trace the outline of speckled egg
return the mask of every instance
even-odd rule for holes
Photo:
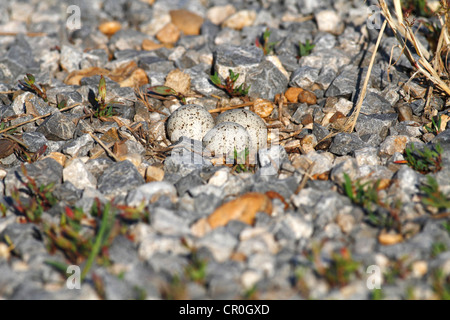
[[[211,130],[214,126],[214,120],[210,113],[202,106],[191,104],[190,105],[186,105],[179,108],[172,113],[167,122],[167,133],[170,141],[174,142],[178,141],[180,137],[184,136],[193,139],[201,141],[207,132]]]
[[[236,123],[232,122],[223,122],[218,124],[204,136],[203,141],[203,146],[213,153],[217,157],[224,156],[229,157],[234,155],[234,149],[239,153],[243,152],[247,148],[249,148],[250,142],[250,138],[248,133],[244,127]]]
[[[225,122],[232,122],[237,123],[244,127],[247,131],[250,137],[250,153],[255,153],[258,149],[266,147],[267,143],[267,128],[265,122],[255,113],[249,110],[245,109],[235,109],[226,111],[219,115],[216,120],[216,125]]]

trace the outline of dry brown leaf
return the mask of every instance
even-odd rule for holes
[[[14,153],[15,148],[17,145],[17,143],[12,141],[8,139],[0,139],[0,159],[3,158],[5,158]]]
[[[99,75],[107,76],[112,80],[118,83],[123,87],[134,87],[143,85],[148,83],[148,78],[144,70],[139,68],[134,60],[129,62],[121,65],[119,67],[112,71],[102,68],[96,67],[92,67],[84,69],[71,72],[66,78],[64,82],[69,85],[80,85],[81,79],[85,77],[89,77]]]
[[[146,73],[143,69],[139,68],[135,69],[129,77],[119,82],[120,86],[123,87],[139,87],[141,86],[149,83],[149,81],[148,77]]]
[[[215,210],[211,215],[207,217],[207,220],[212,229],[225,225],[232,220],[237,220],[249,224],[253,224],[256,213],[260,212],[264,212],[268,214],[272,214],[272,204],[270,199],[267,195],[259,193],[252,192],[243,195],[236,199],[224,204]]]
[[[97,75],[101,75],[108,76],[110,72],[109,70],[103,68],[95,67],[91,67],[85,69],[73,71],[65,78],[64,83],[68,85],[80,85],[81,83],[81,79],[85,77],[89,77]]]

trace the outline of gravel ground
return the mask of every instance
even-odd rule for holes
[[[450,295],[450,222],[446,214],[450,205],[450,129],[446,129],[449,102],[444,96],[433,92],[426,106],[426,88],[418,77],[409,81],[414,72],[398,46],[392,32],[387,29],[380,43],[360,114],[352,132],[342,130],[361,92],[379,30],[367,26],[369,1],[289,0],[232,1],[216,0],[62,0],[0,1],[0,299],[448,299]],[[202,106],[216,119],[218,108],[242,104],[262,117],[268,129],[269,142],[258,150],[255,163],[222,164],[214,154],[207,155],[202,142],[184,137],[172,142],[166,131],[167,118],[184,103]],[[235,88],[242,83],[247,95],[233,98],[210,80],[215,71],[224,82],[230,70],[239,74]],[[433,129],[429,115],[441,116],[441,127]],[[172,88],[174,95],[158,95],[163,85]],[[418,34],[426,49],[430,47],[422,28]],[[417,162],[431,160],[420,169]],[[389,68],[391,55],[396,65]]]

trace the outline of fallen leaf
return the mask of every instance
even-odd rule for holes
[[[17,145],[17,143],[12,141],[8,139],[0,139],[0,159],[3,158],[5,158],[14,153],[15,148]]]
[[[109,77],[112,80],[120,84],[121,87],[134,87],[143,85],[149,83],[148,78],[144,70],[138,67],[135,61],[131,61],[128,63],[123,64],[119,66],[119,67],[112,71],[103,68],[95,67],[86,68],[81,70],[77,70],[70,73],[64,80],[65,84],[70,85],[81,85],[81,80],[85,77],[91,77],[97,75],[101,75]]]
[[[272,204],[270,198],[264,194],[251,192],[241,196],[236,199],[224,204],[215,210],[211,215],[207,217],[207,221],[212,229],[225,225],[232,220],[237,220],[249,224],[253,224],[256,213],[260,212],[264,212],[270,215],[272,212]]]

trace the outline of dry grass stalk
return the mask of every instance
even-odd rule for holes
[[[376,54],[381,41],[382,36],[384,32],[386,25],[386,21],[384,21],[380,30],[378,37],[371,59],[362,89],[356,105],[355,110],[352,114],[348,119],[343,130],[351,132],[353,131],[360,113],[361,108],[365,97],[371,73],[375,59]]]
[[[10,126],[2,130],[0,130],[0,134],[6,132],[10,130],[21,126],[47,117],[52,115],[54,113],[52,112],[46,114],[41,116],[37,116],[32,119],[19,123],[15,125]],[[63,112],[71,109],[79,105],[80,105],[80,103],[76,103],[76,104],[60,109],[59,112]]]
[[[379,3],[386,20],[404,51],[403,52],[414,68],[427,79],[436,85],[441,90],[450,96],[450,88],[441,77],[440,73],[444,72],[442,67],[444,63],[439,63],[441,53],[445,46],[447,51],[450,40],[446,26],[448,19],[448,13],[445,14],[445,21],[441,19],[442,31],[439,39],[436,53],[434,55],[434,60],[433,65],[428,61],[432,55],[429,52],[425,50],[423,46],[417,39],[415,35],[412,31],[410,23],[401,17],[401,5],[400,0],[394,0],[394,4],[397,14],[397,20],[393,18],[385,1],[386,0],[379,0]],[[408,42],[412,44],[419,58],[416,62],[413,55],[407,46]],[[444,5],[444,1],[440,2]]]

